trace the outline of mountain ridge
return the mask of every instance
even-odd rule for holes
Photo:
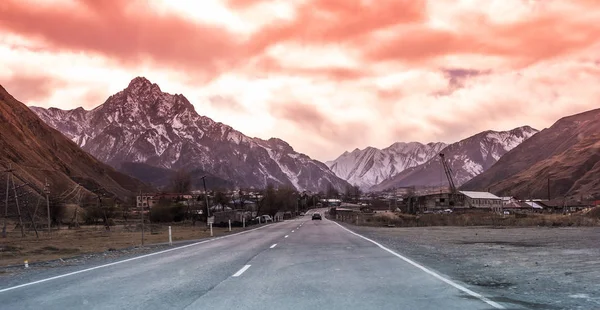
[[[459,186],[489,168],[506,153],[538,132],[530,126],[522,126],[506,131],[499,131],[487,130],[479,133],[447,146],[437,153],[445,153],[447,161],[453,171],[454,183]],[[434,156],[426,162],[410,168],[370,188],[373,191],[381,191],[395,187],[414,186],[448,186],[448,182],[443,175],[443,168],[439,156]]]
[[[39,195],[46,179],[50,182],[52,194],[72,189],[79,184],[84,188],[84,194],[91,196],[102,194],[125,199],[141,189],[149,189],[140,181],[120,173],[111,167],[102,163],[92,156],[80,149],[77,145],[49,126],[25,105],[10,95],[6,89],[0,85],[0,142],[0,158],[4,167],[12,166],[19,178],[27,182]]]
[[[352,184],[360,187],[361,189],[366,190],[388,178],[392,177],[406,169],[423,163],[438,153],[446,144],[439,142],[432,142],[425,144],[417,142],[396,142],[385,148],[381,149],[369,146],[361,150],[356,148],[351,152],[346,151],[334,160],[326,162],[329,168],[338,176]]]
[[[268,182],[278,186],[292,186],[299,190],[325,191],[329,185],[342,192],[349,184],[336,176],[322,163],[294,150],[287,142],[277,138],[268,139],[250,138],[228,125],[214,121],[208,117],[198,114],[186,96],[162,92],[159,86],[142,77],[136,77],[129,84],[127,88],[110,96],[104,103],[91,110],[79,109],[65,110],[30,107],[46,122],[102,161],[116,168],[125,162],[144,163],[158,168],[175,169],[200,169],[211,173],[220,178],[230,180],[238,187],[264,187]]]

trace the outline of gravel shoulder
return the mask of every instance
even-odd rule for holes
[[[41,261],[29,262],[29,268],[24,268],[23,264],[4,266],[0,266],[0,288],[4,288],[45,278],[47,278],[115,262],[139,256],[157,252],[214,238],[206,234],[199,238],[190,238],[186,240],[173,241],[173,245],[170,245],[166,242],[146,244],[145,246],[133,246],[116,249],[112,248],[102,251],[91,252],[80,255],[67,255],[61,258]],[[264,226],[264,225],[256,225],[245,228],[237,228],[229,233],[224,229],[215,230],[215,238],[248,230],[252,230]]]
[[[600,227],[554,228],[505,228],[499,229],[487,227],[428,227],[406,228],[370,227],[341,224],[346,227],[378,242],[424,265],[463,283],[496,301],[515,309],[600,309]]]

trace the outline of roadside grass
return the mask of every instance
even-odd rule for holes
[[[448,226],[482,226],[505,227],[531,227],[535,226],[548,227],[591,226],[600,226],[600,218],[581,214],[564,215],[558,214],[545,214],[503,215],[487,213],[437,214],[431,214],[413,215],[388,212],[371,215],[367,214],[361,214],[338,218],[339,221],[362,226],[384,226],[407,227]]]
[[[141,225],[123,225],[111,226],[111,231],[106,231],[102,225],[92,226],[82,226],[77,229],[68,229],[54,230],[49,234],[45,231],[39,231],[39,240],[33,231],[27,232],[26,237],[22,238],[19,229],[9,230],[6,238],[0,238],[0,266],[22,264],[27,259],[29,263],[45,261],[107,251],[133,247],[141,245]],[[172,241],[192,240],[210,237],[210,232],[206,225],[200,225],[194,226],[178,224],[172,224]],[[145,227],[144,241],[145,245],[168,242],[168,225],[154,225]],[[214,236],[224,235],[228,233],[228,227],[213,227]],[[238,227],[232,227],[232,233],[243,230]]]

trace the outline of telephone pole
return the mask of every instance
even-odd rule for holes
[[[24,227],[23,224],[22,217],[19,206],[18,201],[17,188],[12,175],[12,171],[10,174],[11,176],[13,188],[13,190],[15,198],[15,202],[19,219],[19,223],[21,230],[22,237],[25,237]]]
[[[5,172],[9,173],[7,175],[6,186],[5,206],[5,210],[3,226],[2,233],[2,238],[6,238],[7,221],[8,213],[8,197],[9,193],[10,175],[13,172],[12,167],[10,163],[8,169],[3,172]]]
[[[203,181],[204,192],[205,200],[207,211],[207,222],[208,224],[208,219],[210,216],[210,211],[208,201],[207,191],[205,179],[206,178],[206,174],[205,176],[202,176],[201,178]]]
[[[6,223],[8,216],[8,191],[10,188],[10,175],[12,172],[12,166],[13,165],[9,164],[8,169],[3,171],[8,173],[6,176],[6,196],[4,196],[4,225],[2,225],[2,238],[6,238]]]
[[[548,177],[547,182],[547,192],[548,200],[552,199],[551,198],[550,189],[550,177]]]
[[[49,184],[46,178],[45,180],[44,191],[46,198],[47,214],[47,218],[48,232],[50,235],[51,231],[51,220],[49,204],[49,196],[50,192],[49,188]]]
[[[141,242],[142,248],[144,245],[144,222],[144,203],[143,194],[141,190],[139,192],[139,198],[138,203],[140,204],[141,210]]]

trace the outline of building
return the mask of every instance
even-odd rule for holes
[[[320,199],[321,205],[328,207],[332,207],[341,206],[339,205],[343,202],[339,199]]]
[[[415,206],[417,212],[434,211],[449,209],[462,206],[464,199],[464,195],[458,193],[453,195],[447,191],[443,193],[436,193],[424,195],[416,197],[415,201],[414,203],[412,198],[408,203],[408,208],[413,209]]]
[[[141,196],[136,196],[137,207],[151,208],[158,204],[161,199],[165,199],[174,202],[193,199],[193,196],[189,194],[164,193],[163,193],[154,193],[150,194],[146,194]]]
[[[581,201],[561,199],[556,199],[552,200],[545,200],[533,201],[544,208],[543,209],[551,213],[556,213],[575,212],[583,210],[589,208],[594,207],[597,203],[594,201]]]
[[[501,198],[491,193],[487,192],[465,191],[459,191],[460,194],[464,195],[464,206],[471,208],[481,208],[490,209],[493,211],[500,212],[502,208],[503,203]]]
[[[510,196],[503,196],[505,197],[500,197],[503,205],[509,205],[520,202],[514,197]]]
[[[143,195],[141,196],[136,196],[137,207],[140,208],[151,208],[158,203],[158,198],[157,198],[153,195]]]

